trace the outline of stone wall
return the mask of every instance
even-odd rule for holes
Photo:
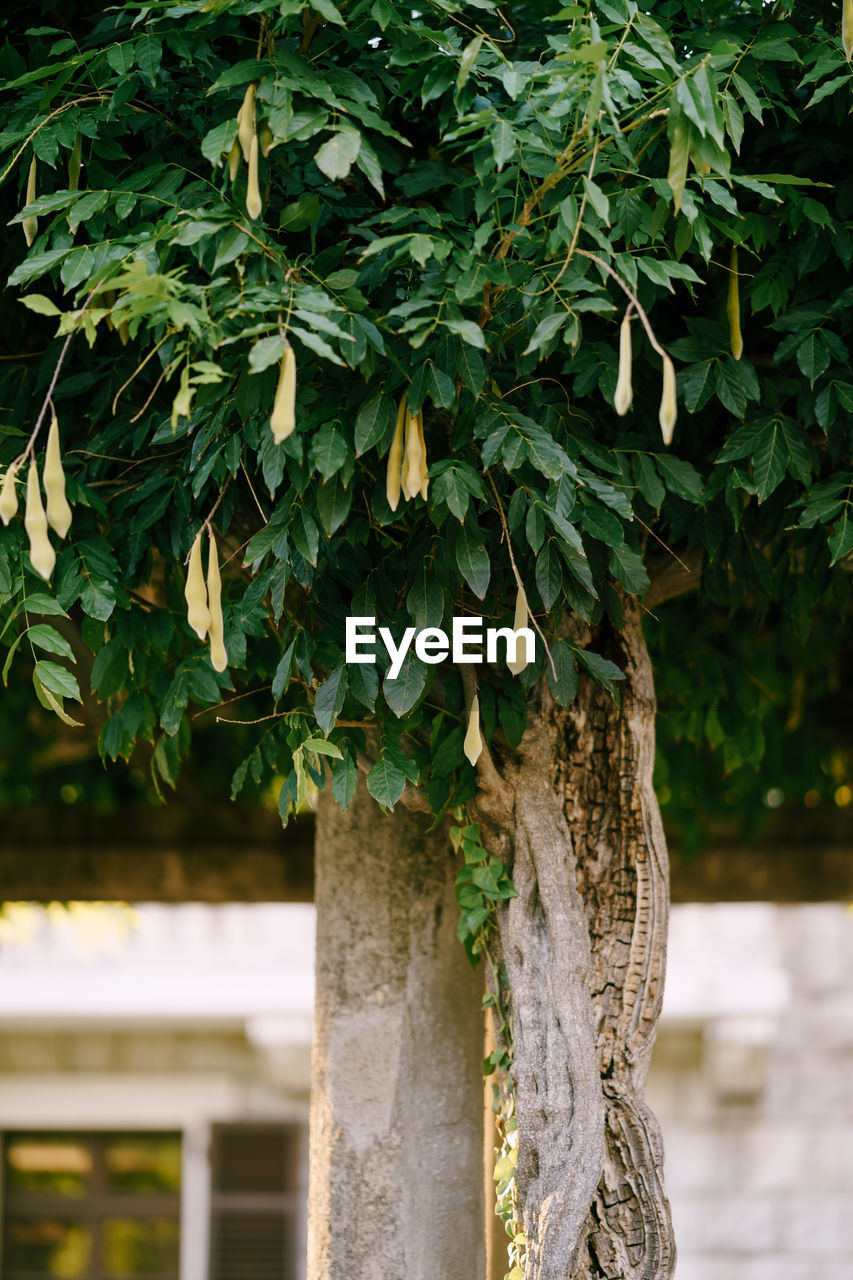
[[[775,907],[766,903],[675,906],[664,1015],[647,1094],[662,1123],[679,1259],[675,1280],[842,1280],[853,1275],[853,911],[841,904]]]

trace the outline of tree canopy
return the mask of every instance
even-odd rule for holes
[[[81,697],[101,703],[100,752],[113,761],[149,742],[157,785],[174,786],[205,707],[253,724],[216,728],[214,774],[240,749],[232,791],[278,779],[284,820],[329,761],[336,798],[346,805],[367,755],[371,794],[391,808],[408,781],[422,786],[434,813],[472,798],[477,774],[462,753],[469,705],[459,669],[407,657],[399,676],[344,662],[344,617],[371,615],[397,635],[466,614],[512,626],[520,585],[542,638],[534,665],[513,676],[502,662],[476,668],[482,737],[498,754],[520,743],[529,691],[543,675],[559,703],[571,704],[581,676],[618,689],[620,673],[606,656],[574,645],[566,618],[620,621],[620,592],[642,595],[681,560],[698,594],[649,613],[661,708],[661,784],[685,828],[696,818],[691,779],[703,774],[709,811],[727,794],[754,808],[756,763],[768,752],[776,774],[844,782],[849,767],[832,741],[814,741],[810,707],[831,694],[850,589],[844,563],[853,548],[849,493],[851,186],[843,140],[851,80],[835,5],[603,1],[577,5],[315,0],[220,0],[214,2],[6,8],[0,22],[4,124],[0,145],[7,284],[2,328],[0,466],[17,462],[18,511],[0,531],[0,622],[5,653],[8,754],[38,697],[46,715],[78,718]],[[73,520],[47,580],[33,566],[23,515],[30,458],[44,474],[48,426],[55,410]],[[219,672],[185,619],[188,556],[199,531],[214,531],[221,569],[227,667]],[[422,421],[429,479],[391,509],[386,476],[401,398]],[[270,422],[285,351],[296,357],[295,430],[277,443]],[[659,422],[664,352],[677,368],[677,421],[666,445]],[[630,408],[613,409],[625,309],[633,348]],[[697,748],[699,768],[683,767],[685,742]],[[709,783],[706,752],[715,748],[721,764]]]

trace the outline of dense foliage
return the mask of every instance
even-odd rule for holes
[[[648,619],[663,712],[661,781],[688,821],[691,768],[679,773],[683,742],[717,753],[740,802],[757,799],[751,772],[769,745],[777,773],[840,769],[832,742],[797,746],[809,705],[830,693],[849,592],[852,378],[849,372],[853,191],[844,143],[850,80],[835,5],[609,0],[567,6],[433,0],[419,7],[378,0],[215,0],[97,6],[7,7],[0,20],[4,128],[0,142],[6,239],[0,463],[5,468],[29,446],[41,465],[52,400],[59,420],[73,521],[48,584],[32,569],[22,516],[0,529],[0,611],[8,705],[21,706],[24,676],[48,712],[77,719],[80,695],[101,703],[100,752],[116,760],[148,741],[158,782],[174,785],[199,712],[211,706],[254,723],[235,731],[202,718],[218,762],[244,747],[232,790],[280,778],[284,819],[329,756],[338,800],[352,796],[359,753],[372,759],[368,785],[380,804],[393,806],[408,779],[423,784],[434,812],[471,797],[477,778],[462,754],[466,702],[459,670],[407,658],[399,678],[342,662],[346,614],[373,615],[397,634],[467,612],[509,626],[520,580],[550,649],[518,677],[500,663],[477,668],[483,735],[499,755],[525,732],[526,694],[542,674],[565,705],[583,673],[619,689],[612,662],[572,644],[565,617],[620,620],[620,591],[642,594],[673,552],[691,562],[699,590]],[[183,594],[189,548],[202,527],[215,529],[222,558],[227,671],[217,672],[187,623]],[[388,507],[385,470],[400,396],[424,416],[429,495]],[[670,448],[660,438],[661,360],[633,306],[633,408],[614,413],[620,323],[632,296],[677,367],[679,416]],[[228,172],[246,86],[255,85],[261,217],[247,216],[247,164]],[[268,426],[285,342],[297,355],[296,432],[277,444]],[[745,350],[732,355],[732,271]]]

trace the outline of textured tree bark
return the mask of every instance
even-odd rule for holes
[[[624,600],[624,625],[617,634],[607,624],[572,639],[614,659],[627,676],[620,686],[621,710],[601,687],[585,676],[570,714],[559,711],[543,688],[516,760],[484,769],[478,808],[492,846],[510,863],[518,896],[499,911],[500,944],[511,1000],[519,1138],[517,1194],[529,1251],[525,1280],[670,1280],[676,1253],[662,1175],[662,1149],[658,1125],[642,1098],[663,992],[668,906],[668,874],[665,841],[652,781],[655,703],[651,668],[635,602]]]
[[[445,826],[427,835],[428,819],[400,807],[386,818],[361,784],[346,815],[324,794],[318,814],[316,852],[318,928],[310,1154],[308,1280],[479,1280],[484,1270],[483,1193],[482,974],[471,969],[455,933],[458,914],[454,896],[455,864]]]
[[[591,647],[611,658],[625,671],[619,710],[601,687],[584,680],[566,728],[563,779],[566,815],[577,862],[577,881],[588,925],[592,961],[590,990],[596,1013],[597,1060],[605,1103],[605,1157],[602,1175],[586,1222],[584,1243],[573,1277],[594,1280],[667,1280],[674,1272],[676,1256],[668,1203],[663,1186],[663,1151],[658,1123],[642,1099],[663,996],[669,899],[667,852],[659,808],[653,788],[655,698],[652,672],[636,600],[624,599],[624,622],[618,634],[600,630]]]

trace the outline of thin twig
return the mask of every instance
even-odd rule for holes
[[[246,468],[241,457],[240,463],[240,467],[245,477],[253,498],[265,523],[269,523],[269,517],[267,517],[257,496]]]
[[[124,382],[115,395],[112,404],[112,412],[115,416],[118,399],[124,391],[143,369],[148,362],[156,353],[163,344],[170,337],[174,331],[170,330],[143,359],[128,379]]]
[[[686,573],[691,574],[693,572],[669,545],[664,541],[634,512],[633,517],[661,546],[665,551],[673,557]]]
[[[40,411],[34,427],[24,450],[15,461],[17,466],[33,454],[37,437],[48,408],[52,402],[52,398],[65,357],[73,337],[77,330],[73,328],[68,334],[62,347]],[[79,312],[79,316],[83,315],[97,290],[91,290]]]
[[[653,349],[663,358],[668,355],[656,338],[647,315],[636,295],[614,268],[596,254],[584,249],[578,249],[577,252],[593,261],[613,278],[636,308]]]
[[[145,412],[163,381],[172,373],[175,362],[173,361],[163,369],[154,386],[140,409],[129,421],[134,424]]]

